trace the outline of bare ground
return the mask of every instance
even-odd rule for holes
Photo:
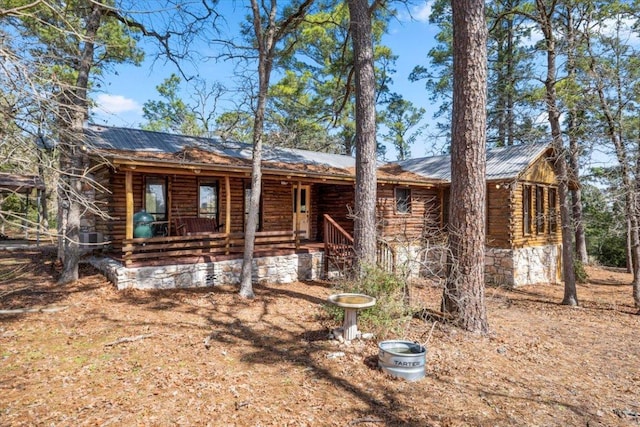
[[[387,376],[377,368],[377,341],[356,341],[347,348],[327,338],[329,329],[336,326],[321,307],[332,292],[331,284],[316,282],[256,287],[257,298],[250,302],[240,299],[233,287],[163,291],[118,291],[90,267],[83,267],[81,280],[72,286],[55,286],[58,270],[50,252],[21,250],[0,253],[0,365],[0,425],[70,425],[365,426],[640,426],[640,319],[631,299],[630,275],[615,270],[589,269],[590,283],[578,287],[581,308],[561,307],[562,286],[540,285],[511,290],[487,287],[488,311],[492,334],[485,338],[438,323],[428,344],[426,375],[421,381],[409,382]],[[422,284],[413,289],[413,298],[432,310],[439,306],[441,288]],[[415,318],[400,338],[424,342],[434,324]],[[328,358],[341,350],[344,357]]]

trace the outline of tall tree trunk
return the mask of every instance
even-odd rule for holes
[[[633,200],[633,208],[631,240],[633,243],[631,252],[632,256],[633,279],[632,282],[632,293],[635,307],[640,309],[640,202],[639,198],[640,194],[640,143],[636,149],[635,184],[635,188]]]
[[[266,31],[263,31],[260,7],[257,0],[251,0],[253,16],[253,25],[258,47],[258,68],[259,86],[253,133],[253,146],[252,171],[250,203],[247,221],[245,225],[245,240],[240,289],[239,294],[245,298],[255,298],[252,283],[252,273],[253,255],[255,244],[255,234],[258,226],[261,191],[261,174],[262,145],[265,109],[268,93],[270,74],[272,69],[274,50],[274,40],[276,28],[275,24],[277,9],[276,0],[272,1],[268,18],[269,22]]]
[[[80,60],[78,64],[75,87],[65,90],[62,95],[61,117],[62,123],[60,137],[61,145],[61,180],[65,183],[61,193],[63,198],[59,202],[62,206],[64,230],[59,233],[63,239],[63,248],[64,254],[62,274],[58,281],[59,284],[71,283],[78,279],[78,265],[80,256],[79,241],[80,224],[82,207],[82,179],[88,166],[88,160],[86,154],[81,149],[84,137],[83,128],[84,121],[88,114],[87,90],[93,61],[95,38],[100,27],[103,8],[100,3],[94,2],[85,22],[85,31]]]
[[[604,93],[602,82],[598,82],[597,87],[598,96],[603,115],[607,124],[607,133],[614,147],[620,168],[620,172],[625,198],[625,214],[627,221],[627,268],[633,275],[632,281],[634,304],[640,308],[640,217],[637,197],[638,197],[639,184],[637,179],[634,181],[631,176],[632,172],[629,165],[629,161],[621,132]],[[640,174],[640,165],[638,165],[637,170]],[[640,156],[640,153],[635,154]]]
[[[449,228],[450,250],[448,271],[443,298],[443,310],[452,314],[463,329],[486,334],[488,327],[484,290],[485,282],[485,258],[486,136],[487,32],[484,10],[484,0],[452,0],[453,22],[453,49],[454,57],[451,177]]]
[[[350,16],[350,28],[353,45],[356,95],[356,177],[355,198],[354,243],[356,257],[356,270],[358,274],[362,273],[362,267],[376,264],[376,218],[375,214],[377,182],[376,171],[376,147],[375,82],[371,15],[367,0],[348,0],[348,4]]]
[[[583,220],[582,198],[580,186],[580,180],[579,161],[581,153],[578,136],[581,126],[578,119],[578,103],[574,102],[570,102],[567,118],[567,132],[569,140],[569,174],[570,180],[574,185],[571,190],[572,210],[575,240],[575,254],[578,260],[583,264],[588,264],[588,259],[585,231]],[[567,70],[570,83],[576,82],[577,67],[576,62],[576,55],[579,49],[577,45],[575,25],[572,10],[568,8],[566,15],[566,37],[568,46],[567,61]]]
[[[253,131],[252,185],[247,222],[245,226],[245,240],[240,289],[239,294],[245,298],[254,298],[252,282],[252,269],[256,230],[258,226],[262,175],[261,165],[264,128],[264,118],[269,86],[270,78],[276,53],[276,42],[280,40],[293,28],[301,22],[314,0],[305,0],[281,23],[277,23],[277,0],[270,0],[266,24],[262,22],[262,12],[267,11],[263,7],[266,2],[251,0],[252,19],[258,54],[258,72],[259,84]]]
[[[569,165],[571,181],[575,183],[575,188],[571,190],[572,208],[574,228],[575,238],[575,250],[577,258],[582,264],[588,264],[588,255],[587,251],[585,229],[583,219],[582,197],[580,185],[579,165],[580,150],[578,145],[577,138],[571,133],[571,129],[573,120],[573,113],[570,113],[568,121],[570,150],[569,159]]]
[[[506,145],[510,146],[514,145],[515,122],[514,105],[514,95],[516,80],[515,71],[515,61],[514,57],[516,56],[514,38],[514,20],[513,16],[509,16],[506,18],[508,23],[507,30],[507,51],[510,59],[507,62],[507,78],[508,83],[506,97],[506,116],[507,138]],[[508,5],[511,10],[514,6],[510,1]]]
[[[558,191],[562,233],[562,261],[564,281],[564,295],[562,304],[574,306],[578,305],[573,258],[573,233],[569,192],[569,179],[568,170],[560,123],[560,112],[557,105],[556,82],[556,53],[555,38],[553,30],[552,16],[554,12],[555,2],[552,6],[551,10],[547,12],[545,0],[536,0],[540,25],[546,45],[547,61],[547,70],[545,82],[545,97],[555,156],[554,162],[558,183]]]
[[[635,153],[639,158],[636,159],[636,180],[632,179],[632,172],[622,131],[622,126],[620,114],[615,114],[605,93],[605,84],[596,69],[597,57],[592,50],[589,43],[590,66],[589,70],[595,84],[601,110],[606,126],[606,133],[613,145],[620,170],[620,175],[625,198],[625,214],[627,222],[627,269],[631,271],[633,275],[632,284],[634,304],[640,309],[640,209],[637,198],[640,187],[637,177],[640,173],[640,152]],[[618,69],[616,74],[617,84],[616,88],[618,101],[620,104],[622,88],[619,77],[620,70]],[[620,58],[618,58],[616,67],[620,65]]]

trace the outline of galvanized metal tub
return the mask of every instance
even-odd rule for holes
[[[425,376],[426,348],[420,344],[415,342],[400,340],[381,341],[379,344],[378,366],[385,372],[393,376],[405,379],[411,381],[419,380]]]

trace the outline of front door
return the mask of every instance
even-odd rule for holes
[[[303,233],[300,237],[304,239],[308,239],[310,235],[310,185],[302,185],[300,188],[300,197],[298,201],[298,187],[294,185],[292,189],[293,193],[293,230],[299,230]]]

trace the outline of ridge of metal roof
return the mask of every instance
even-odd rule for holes
[[[227,157],[248,160],[252,158],[252,145],[234,141],[225,141],[218,137],[209,138],[189,136],[128,128],[94,125],[90,125],[84,129],[87,136],[87,147],[98,149],[109,149],[155,153],[164,153],[173,154],[181,151],[186,148],[193,147],[219,155]],[[264,162],[280,162],[292,164],[321,165],[344,169],[355,167],[355,159],[350,156],[337,154],[313,152],[306,150],[276,147],[264,145],[262,156]]]
[[[534,161],[550,148],[550,144],[526,144],[522,145],[496,148],[487,150],[486,155],[486,181],[499,180],[515,179]],[[406,171],[411,172],[426,178],[446,181],[451,182],[451,155],[442,155],[438,156],[416,158],[395,162],[399,167]]]

